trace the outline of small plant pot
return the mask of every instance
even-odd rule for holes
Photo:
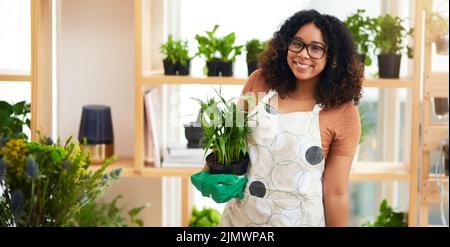
[[[166,59],[164,59],[163,62],[164,70],[164,74],[167,75],[176,75],[177,68],[176,64],[172,63],[170,60]]]
[[[382,78],[399,78],[401,55],[393,54],[379,54],[378,57],[379,77]]]
[[[207,74],[209,76],[219,76],[219,70],[220,72],[219,63],[221,62],[217,61],[208,61],[210,62],[206,62],[206,66],[208,71]]]
[[[441,37],[435,42],[436,46],[436,50],[437,54],[442,55],[449,55],[449,36],[444,36],[442,37]]]
[[[201,148],[200,143],[201,138],[204,136],[204,129],[198,126],[194,126],[191,124],[184,126],[185,130],[185,136],[188,142],[187,147],[190,148]]]
[[[191,62],[190,59],[186,65],[183,65],[179,62],[177,62],[177,67],[178,75],[189,75],[190,73]]]
[[[220,70],[221,76],[223,76],[228,77],[233,76],[233,62],[220,62]]]
[[[434,98],[434,103],[433,101],[434,107],[434,111],[435,115],[439,116],[443,116],[447,114],[448,114],[449,110],[449,102],[447,98]]]
[[[248,62],[247,63],[248,73],[249,77],[257,68],[257,61],[250,61]]]
[[[242,175],[246,173],[247,171],[249,161],[249,157],[248,153],[245,155],[241,155],[241,159],[237,161],[233,161],[228,165],[219,165],[215,156],[215,153],[210,153],[206,158],[207,165],[209,169],[209,173],[212,174],[229,174]]]

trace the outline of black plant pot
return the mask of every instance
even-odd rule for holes
[[[167,75],[176,75],[177,68],[176,64],[172,63],[170,60],[166,59],[164,59],[163,62],[164,70],[164,74]]]
[[[399,78],[401,55],[393,54],[379,54],[378,57],[379,77],[382,78]]]
[[[190,70],[191,62],[190,59],[186,65],[182,65],[181,63],[177,61],[177,67],[178,75],[188,75],[190,74]]]
[[[233,76],[233,62],[220,62],[220,69],[219,69],[222,76],[227,76],[225,77]]]
[[[206,161],[209,169],[209,173],[212,174],[230,174],[241,175],[246,174],[250,158],[249,160],[248,152],[246,155],[241,154],[241,159],[237,161],[233,161],[228,165],[219,165],[215,156],[215,153],[211,153],[206,157]]]
[[[248,74],[250,77],[251,73],[253,73],[257,68],[257,61],[249,61],[248,63],[247,61]]]
[[[219,70],[220,72],[219,64],[220,62],[215,60],[213,61],[206,62],[206,65],[208,70],[207,75],[210,76],[219,76]]]
[[[201,148],[200,141],[203,136],[204,136],[204,132],[203,128],[189,124],[184,126],[185,128],[185,136],[188,142],[187,146],[189,147],[187,148]]]
[[[449,111],[449,103],[448,98],[434,98],[434,111],[435,115],[442,116],[448,113]]]

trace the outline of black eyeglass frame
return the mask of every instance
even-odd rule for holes
[[[315,44],[307,44],[301,40],[296,38],[294,38],[289,42],[288,46],[288,50],[290,51],[298,54],[299,53],[306,47],[307,55],[313,59],[319,59],[323,58],[324,55],[328,52],[326,48],[320,46]],[[323,53],[320,57],[314,57],[310,55],[309,47],[315,47],[320,49],[324,52]],[[303,46],[300,50],[296,51],[290,49],[290,47],[293,42],[295,42],[303,44]]]

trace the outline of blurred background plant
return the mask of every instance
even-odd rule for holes
[[[369,222],[363,224],[363,226],[374,227],[407,227],[407,223],[406,221],[407,217],[405,212],[394,212],[394,211],[388,204],[386,199],[385,199],[381,202],[379,210],[379,214],[376,219],[372,224],[369,220]]]
[[[217,226],[220,222],[222,217],[219,211],[215,209],[207,207],[205,207],[200,211],[195,207],[193,207],[190,221],[189,226],[190,227],[212,227]]]
[[[113,200],[109,202],[99,201],[92,201],[80,209],[80,211],[76,214],[68,225],[70,226],[87,227],[113,227],[144,226],[144,221],[138,217],[140,212],[146,207],[146,205],[139,207],[131,208],[127,213],[128,218],[125,216],[124,207],[117,207],[117,201],[122,198],[122,195],[117,195]]]
[[[30,119],[28,118],[30,111],[30,104],[23,101],[19,102],[15,104],[10,104],[5,101],[0,101],[0,145],[4,145],[4,144],[8,138],[13,138],[22,137],[26,139],[28,138],[23,132],[23,126],[26,125],[30,128]]]
[[[88,169],[90,165],[90,154],[84,151],[79,143],[72,143],[70,138],[62,145],[59,140],[55,143],[49,138],[41,136],[39,141],[28,142],[25,138],[13,138],[8,140],[0,148],[0,226],[63,226],[84,206],[99,196],[106,187],[119,177],[121,169],[116,169],[107,174],[106,169],[116,159],[115,155],[109,159],[94,172]]]

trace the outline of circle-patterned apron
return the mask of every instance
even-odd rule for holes
[[[312,112],[302,112],[280,113],[268,102],[278,92],[271,90],[255,108],[256,124],[247,140],[247,144],[250,158],[250,163],[247,175],[248,179],[244,192],[244,199],[232,199],[225,207],[222,220],[219,226],[325,226],[322,192],[322,182],[325,162],[322,151],[319,122],[319,113],[321,108],[317,103]]]

